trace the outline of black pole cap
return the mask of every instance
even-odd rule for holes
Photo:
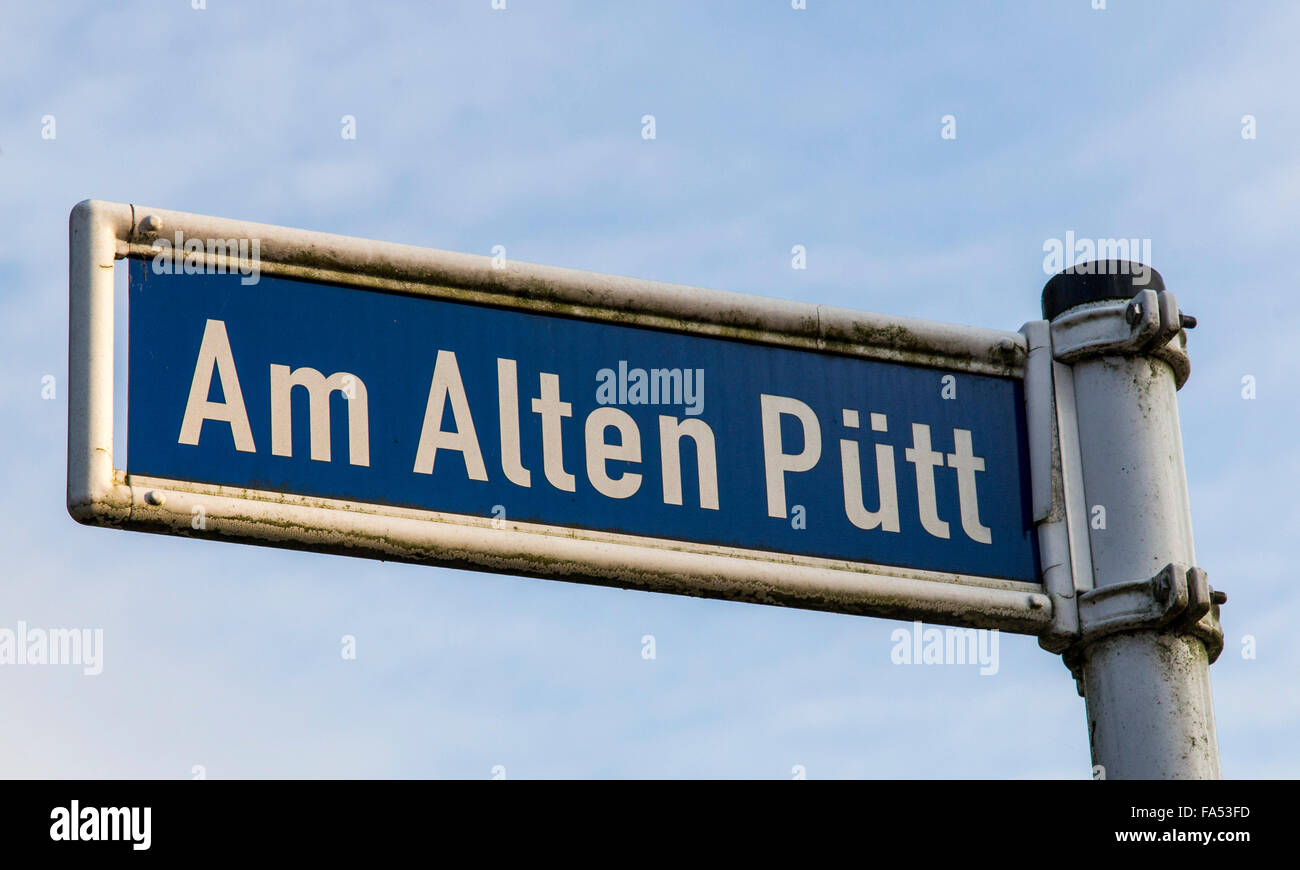
[[[1166,289],[1161,275],[1151,266],[1122,260],[1104,260],[1081,263],[1064,270],[1049,279],[1042,292],[1042,311],[1044,319],[1051,320],[1068,309],[1089,302],[1118,299],[1128,300],[1144,289],[1150,289],[1158,292]]]

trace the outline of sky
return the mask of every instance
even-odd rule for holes
[[[1012,331],[1039,317],[1045,242],[1066,237],[1150,239],[1151,261],[1199,324],[1188,336],[1193,375],[1178,395],[1199,565],[1226,594],[1224,654],[1211,669],[1223,771],[1229,778],[1300,777],[1300,639],[1286,626],[1300,599],[1284,550],[1300,523],[1297,389],[1291,360],[1297,328],[1294,228],[1300,224],[1300,124],[1295,4],[1068,0],[972,3],[728,2],[588,2],[263,3],[223,1],[0,4],[0,334],[0,624],[103,629],[103,673],[67,666],[0,665],[0,774],[7,777],[864,778],[1090,778],[1085,709],[1065,666],[1030,637],[1002,634],[996,675],[968,666],[894,665],[889,621],[78,526],[66,512],[67,214],[79,200],[97,198],[485,255],[498,244],[519,260]],[[807,269],[790,268],[795,244],[807,248]],[[342,636],[356,638],[356,659],[341,657]],[[655,115],[655,139],[642,138],[643,115]],[[342,116],[355,117],[356,139],[341,136]]]

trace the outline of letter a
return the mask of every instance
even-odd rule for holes
[[[206,323],[180,433],[177,443],[189,445],[198,445],[203,422],[207,420],[225,422],[230,425],[236,451],[256,452],[224,321],[208,319]],[[208,401],[214,367],[220,379],[224,401],[219,403]]]
[[[469,479],[483,481],[488,479],[467,398],[454,352],[439,349],[432,379],[414,467],[414,473],[432,474],[437,451],[441,448],[459,451],[463,456]],[[451,432],[442,431],[441,424],[445,402],[450,398],[456,429]]]

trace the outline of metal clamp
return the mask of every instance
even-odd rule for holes
[[[1226,603],[1227,595],[1209,587],[1207,574],[1203,569],[1172,562],[1152,578],[1109,585],[1091,590],[1078,597],[1080,631],[1078,638],[1064,654],[1065,663],[1078,680],[1080,673],[1082,651],[1087,645],[1112,634],[1129,631],[1165,629],[1177,633],[1185,633],[1202,640],[1211,664],[1220,656],[1224,645],[1222,628],[1219,619],[1220,605]]]
[[[1060,316],[1052,322],[1052,343],[1056,359],[1065,364],[1084,357],[1106,354],[1130,355],[1145,354],[1164,360],[1174,371],[1176,387],[1181,388],[1190,375],[1190,360],[1186,351],[1186,329],[1195,327],[1197,319],[1179,312],[1175,295],[1167,290],[1144,289],[1127,302],[1115,300],[1079,307]]]

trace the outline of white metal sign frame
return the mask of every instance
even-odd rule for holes
[[[70,290],[68,510],[81,523],[707,597],[986,628],[1065,639],[1077,633],[1077,613],[1071,605],[1079,582],[1091,586],[1090,572],[1077,570],[1088,538],[1066,522],[1070,456],[1058,447],[1059,413],[1073,414],[1054,382],[1047,322],[1028,323],[1020,333],[986,330],[510,261],[496,269],[491,258],[89,199],[75,206],[70,217]],[[1037,584],[666,540],[480,517],[144,477],[115,468],[113,455],[114,261],[126,257],[153,258],[155,240],[178,231],[191,238],[259,239],[261,272],[272,275],[568,316],[1025,380],[1035,520],[1038,524],[1045,583]],[[192,527],[195,507],[203,508],[204,529]],[[205,253],[206,262],[217,266],[220,254]]]

